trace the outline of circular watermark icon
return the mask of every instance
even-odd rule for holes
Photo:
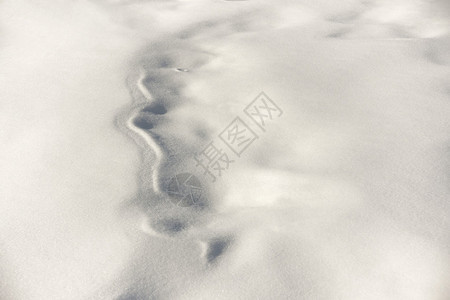
[[[200,204],[201,199],[203,194],[203,189],[201,184],[197,177],[192,174],[188,173],[180,173],[171,178],[166,187],[166,191],[169,196],[171,202],[178,206],[183,207],[187,207],[196,205]]]

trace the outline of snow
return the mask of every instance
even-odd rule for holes
[[[445,299],[449,297],[450,236],[449,141],[450,118],[449,83],[449,8],[446,1],[327,1],[203,1],[19,1],[0,3],[0,128],[0,177],[2,184],[0,191],[0,299],[406,299]],[[201,182],[203,197],[194,199],[197,205],[179,208],[168,190],[168,184],[178,173],[191,173]],[[219,135],[238,116],[259,137],[238,157],[221,140]],[[214,182],[193,159],[211,142],[223,149],[233,161]],[[243,111],[262,91],[283,111],[262,130]]]

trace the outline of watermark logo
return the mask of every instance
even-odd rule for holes
[[[201,151],[193,156],[196,163],[196,167],[202,169],[204,175],[207,175],[214,183],[230,166],[230,164],[234,163],[236,158],[240,158],[243,153],[251,146],[253,142],[259,138],[258,134],[250,128],[244,120],[238,116],[217,136],[227,148],[231,150],[232,154],[227,153],[224,149],[219,147],[212,141]],[[283,112],[279,106],[262,91],[243,111],[248,119],[255,123],[262,133],[266,133],[266,127],[269,123],[283,114]]]
[[[178,206],[183,207],[187,207],[200,204],[203,194],[203,189],[201,184],[198,178],[192,174],[188,173],[180,173],[171,178],[166,187],[166,191],[169,196],[171,202]]]
[[[224,152],[224,150],[217,147],[211,141],[202,151],[194,156],[194,160],[196,161],[196,167],[201,167],[203,170],[205,175],[209,175],[214,183],[217,177],[221,176],[223,171],[228,169],[230,165],[235,160],[230,160],[228,154]]]
[[[238,116],[219,134],[219,137],[229,149],[230,149],[239,157],[258,137],[244,122]]]
[[[266,124],[275,118],[280,117],[284,112],[277,106],[275,102],[268,97],[263,91],[244,109],[245,114],[263,131],[265,131]]]

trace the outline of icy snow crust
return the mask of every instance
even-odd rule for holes
[[[446,1],[154,1],[11,1],[0,3],[0,106],[1,138],[0,241],[0,299],[409,299],[449,299],[450,158],[449,7]],[[197,166],[193,157],[214,140],[236,116],[245,120],[258,137],[240,157],[230,155],[235,160],[215,182]],[[283,111],[282,116],[271,121],[264,132],[247,118],[243,109],[263,90]],[[178,183],[185,181],[199,193],[186,200]]]

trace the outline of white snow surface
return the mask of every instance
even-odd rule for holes
[[[444,0],[284,0],[278,1],[258,0],[80,1],[8,0],[0,2],[0,300],[83,299],[96,300],[193,299],[341,299],[444,300],[450,297],[450,5]],[[168,186],[177,174],[190,173],[200,182],[203,194],[196,205],[177,206]],[[259,137],[238,157],[218,137],[237,116]],[[234,160],[214,181],[193,160],[211,141]],[[243,111],[263,91],[284,113],[269,120],[262,131]]]

